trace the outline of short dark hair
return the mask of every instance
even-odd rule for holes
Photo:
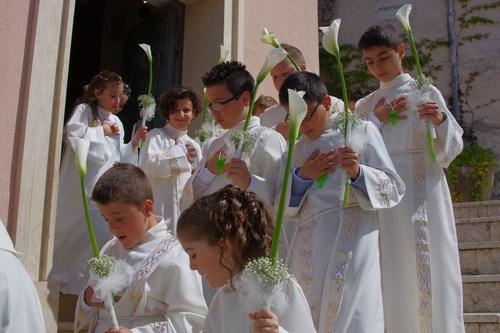
[[[305,59],[301,51],[296,47],[286,43],[281,43],[281,47],[294,59],[299,66],[302,64],[306,64]]]
[[[315,101],[321,104],[323,100],[328,94],[327,88],[319,76],[311,72],[304,71],[302,72],[296,72],[287,77],[280,88],[279,95],[280,104],[285,105],[289,104],[288,95],[288,89],[305,92],[303,99],[308,102],[311,101]]]
[[[161,113],[166,119],[174,112],[177,105],[177,100],[183,99],[187,98],[187,99],[191,100],[193,107],[193,112],[196,117],[200,113],[201,107],[199,100],[196,94],[192,88],[180,87],[174,87],[169,89],[160,96],[159,101],[159,108]]]
[[[372,47],[383,46],[391,48],[397,51],[401,41],[393,26],[388,23],[383,24],[375,25],[369,28],[363,34],[360,39],[358,43],[358,47],[362,50],[367,49]]]
[[[255,85],[254,79],[246,69],[246,66],[240,62],[236,61],[228,61],[214,66],[202,76],[202,81],[205,87],[207,87],[219,84],[225,84],[230,92],[234,95],[240,94],[248,90],[251,95]]]
[[[145,173],[138,167],[129,163],[115,163],[112,167],[105,172],[98,180],[92,192],[92,200],[100,204],[108,204],[114,202],[119,202],[127,204],[131,204],[139,208],[141,207],[145,200],[153,200],[153,194],[152,187]]]

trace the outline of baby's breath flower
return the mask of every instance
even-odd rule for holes
[[[421,76],[417,76],[417,78],[410,81],[409,85],[414,88],[418,89],[419,91],[423,93],[429,90],[430,86],[433,82],[432,78],[423,75]]]
[[[256,259],[250,260],[245,266],[243,274],[253,274],[260,275],[262,281],[265,285],[272,286],[277,285],[282,283],[287,284],[290,282],[290,276],[288,267],[279,259],[275,259],[274,265],[269,257],[261,257]]]
[[[347,121],[351,123],[351,128],[353,129],[357,127],[361,122],[361,118],[356,114],[353,113],[349,111],[340,111],[337,116],[333,119],[332,129],[337,130],[344,134],[345,135],[344,131],[344,127],[347,122]],[[346,115],[348,118],[346,121]],[[346,112],[350,113],[346,114]]]
[[[100,257],[94,257],[88,260],[84,268],[84,274],[83,272],[84,278],[88,280],[90,276],[90,270],[96,274],[101,277],[107,277],[113,269],[116,263],[116,258],[106,255],[104,255]]]
[[[141,108],[146,108],[154,103],[155,103],[154,97],[150,95],[140,95],[138,98],[139,106],[143,107]]]
[[[241,140],[243,139],[241,150],[241,155],[245,154],[250,155],[250,154],[254,147],[254,143],[255,139],[254,135],[248,132],[249,131],[244,131],[240,129],[235,129],[237,130],[233,130],[228,133],[228,138],[232,145],[234,145],[235,149],[239,146]]]

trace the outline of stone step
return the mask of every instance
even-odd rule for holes
[[[500,274],[495,274],[493,275],[471,275],[462,277],[463,287],[463,297],[464,313],[500,313],[500,293]]]
[[[454,205],[454,213],[456,219],[464,219],[486,217],[491,217],[495,216],[500,217],[500,200],[493,200],[489,201],[474,202],[456,203]]]
[[[500,332],[500,313],[464,313],[464,319],[466,331],[468,333],[487,333]]]
[[[494,241],[492,242],[473,242],[459,243],[460,258],[460,262],[462,275],[487,275],[500,274],[500,241]]]
[[[500,241],[500,216],[494,216],[492,217],[485,217],[456,219],[456,228],[458,241],[459,243],[470,242],[487,242]]]
[[[58,328],[57,332],[60,333],[72,333],[73,331],[73,322],[58,322]]]

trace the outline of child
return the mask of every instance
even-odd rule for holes
[[[179,88],[170,89],[160,96],[159,103],[160,111],[165,118],[167,124],[162,128],[157,128],[150,131],[147,139],[141,151],[140,165],[152,183],[154,196],[156,199],[155,214],[170,219],[169,231],[175,236],[176,228],[176,222],[180,213],[180,200],[182,191],[194,168],[201,158],[201,147],[187,135],[187,130],[190,123],[199,112],[201,108],[196,94],[191,88]]]
[[[388,25],[379,25],[370,28],[362,35],[358,44],[369,70],[373,76],[380,80],[380,88],[357,103],[356,112],[374,123],[379,129],[396,169],[410,190],[399,205],[391,209],[380,212],[380,244],[386,327],[388,333],[412,332],[463,332],[462,286],[457,239],[451,198],[443,168],[447,167],[462,150],[462,130],[448,110],[445,101],[438,89],[432,86],[429,101],[418,105],[414,97],[416,90],[411,84],[411,76],[403,72],[402,65],[405,49],[394,29]],[[429,120],[435,128],[437,137],[434,141],[437,162],[430,161],[422,118]],[[393,127],[388,116],[392,108],[398,113],[399,118]]]
[[[109,333],[126,332],[199,332],[203,325],[206,308],[201,289],[200,276],[189,269],[188,257],[184,252],[177,239],[169,233],[166,221],[153,213],[154,209],[152,188],[146,176],[141,169],[130,164],[116,163],[112,168],[105,172],[96,184],[91,195],[114,237],[102,248],[101,253],[126,262],[133,272],[129,287],[114,305],[115,312],[120,326],[119,330],[106,330],[110,325],[108,321],[107,310],[103,308],[103,303],[93,299],[94,289],[88,285],[80,295],[79,304],[86,313],[96,321],[95,327],[91,324],[89,332]]]
[[[185,203],[190,204],[196,199],[213,192],[231,183],[240,187],[256,193],[264,201],[271,204],[274,200],[275,192],[275,184],[281,156],[287,147],[283,138],[276,132],[260,125],[259,117],[252,117],[248,128],[248,132],[252,138],[251,150],[249,154],[249,166],[243,159],[229,156],[228,137],[236,130],[243,130],[254,85],[254,80],[244,65],[236,61],[230,61],[215,66],[202,77],[208,101],[208,107],[211,111],[215,121],[224,129],[228,130],[220,137],[214,138],[206,144],[206,154],[198,165],[193,175],[186,185],[184,191]],[[217,167],[217,161],[226,155],[226,164],[219,174]]]
[[[283,332],[310,333],[317,332],[314,328],[306,300],[302,291],[294,279],[285,288],[287,299],[269,310],[263,310],[249,315],[242,306],[238,294],[238,284],[241,283],[240,273],[249,260],[269,255],[273,233],[273,222],[269,211],[264,203],[253,193],[229,185],[222,189],[199,199],[180,215],[177,233],[183,247],[189,256],[191,268],[205,275],[211,286],[219,289],[210,305],[205,324],[204,333],[230,333],[250,331],[254,333],[262,332]]]
[[[46,332],[42,310],[38,294],[31,278],[19,258],[22,254],[15,250],[11,239],[2,221],[0,220],[0,306],[0,331],[4,333],[13,333],[20,332],[41,333]]]
[[[115,114],[118,109],[124,85],[122,79],[118,74],[105,70],[96,75],[86,87],[65,127],[65,135],[66,147],[61,164],[56,221],[54,253],[54,263],[51,275],[52,280],[60,283],[62,293],[67,294],[78,295],[83,285],[80,273],[87,259],[93,256],[90,242],[82,242],[87,236],[87,229],[83,206],[79,172],[75,162],[75,153],[72,138],[82,138],[90,141],[90,148],[87,159],[87,175],[85,179],[85,185],[88,201],[94,185],[101,175],[117,161],[131,161],[135,158],[133,152],[137,147],[139,139],[147,137],[147,128],[141,128],[130,143],[124,145],[124,131],[121,121]],[[112,236],[106,228],[94,202],[89,202],[89,207],[98,246],[103,246]]]
[[[259,117],[263,114],[265,110],[273,106],[278,105],[277,101],[272,97],[271,96],[263,95],[261,94],[256,100],[254,104],[253,115]]]
[[[288,125],[285,120],[287,113],[283,106],[279,104],[266,110],[261,116],[261,125],[274,129],[278,132],[286,139],[288,138]],[[287,57],[271,69],[270,74],[277,92],[279,92],[281,86],[284,80],[291,74],[296,72],[296,68],[288,57]],[[299,49],[289,44],[282,43],[281,46],[295,61],[299,66],[301,71],[305,71],[307,69],[304,56]]]
[[[316,327],[319,332],[371,332],[384,332],[378,249],[378,226],[377,211],[394,206],[401,200],[405,190],[405,186],[394,169],[379,133],[374,125],[368,122],[361,122],[353,129],[352,146],[343,147],[343,133],[334,127],[338,112],[331,113],[331,101],[324,84],[317,75],[309,72],[296,72],[286,79],[280,89],[280,103],[288,109],[288,89],[305,92],[304,98],[309,110],[300,127],[301,139],[295,144],[292,166],[289,208],[285,212],[287,219],[296,219],[296,228],[288,256],[292,272],[303,289],[308,300]],[[340,197],[342,171],[346,171],[352,182],[348,208],[342,208]],[[327,176],[322,187],[316,179],[322,176]]]

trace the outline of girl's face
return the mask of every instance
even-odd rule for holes
[[[392,81],[394,78],[403,73],[402,66],[402,61],[405,51],[404,43],[399,46],[397,53],[393,48],[385,46],[375,46],[362,50],[363,57],[369,70],[373,76],[382,82],[386,83]]]
[[[120,98],[123,93],[123,83],[107,83],[104,90],[95,89],[94,93],[96,97],[98,102],[98,106],[99,106],[109,112],[115,113],[119,112]]]
[[[190,123],[194,118],[194,113],[192,101],[188,98],[183,98],[185,99],[180,99],[176,101],[176,107],[169,115],[168,121],[175,129],[183,131],[187,129]]]
[[[221,265],[221,261],[226,266],[234,270],[234,265],[231,258],[232,252],[232,245],[221,240],[221,246],[211,246],[204,240],[199,240],[195,241],[187,239],[180,234],[177,235],[183,247],[190,259],[190,269],[198,271],[200,275],[204,275],[211,287],[218,288],[224,286],[231,277],[231,274],[228,269]]]

